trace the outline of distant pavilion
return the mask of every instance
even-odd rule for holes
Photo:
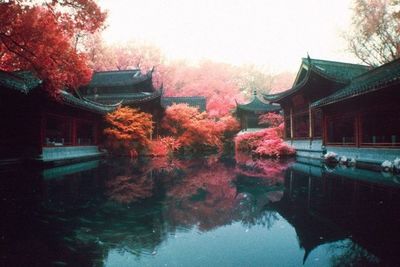
[[[272,104],[267,101],[259,99],[256,91],[254,91],[252,99],[249,103],[244,104],[240,104],[236,102],[236,116],[239,118],[241,127],[242,130],[246,130],[249,128],[263,128],[259,123],[259,116],[271,112],[275,113],[279,113],[281,109],[280,105]]]

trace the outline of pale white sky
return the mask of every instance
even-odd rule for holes
[[[105,39],[109,42],[116,42],[127,41],[132,39],[150,42],[160,47],[167,57],[171,59],[186,59],[192,61],[207,59],[235,64],[244,64],[249,63],[263,66],[274,72],[279,72],[285,70],[294,71],[298,69],[301,58],[306,56],[308,52],[312,58],[317,58],[350,62],[358,62],[346,51],[346,44],[340,34],[350,26],[351,8],[352,0],[194,0],[99,0],[100,5],[109,11],[108,27],[104,33]]]

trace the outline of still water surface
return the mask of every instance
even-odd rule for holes
[[[221,266],[400,266],[398,255],[400,247],[400,177],[338,167],[334,169],[292,161],[253,160],[238,155],[235,159],[221,160],[213,157],[184,160],[159,159],[138,161],[122,160],[94,161],[40,171],[18,168],[0,171],[2,218],[1,239],[2,246],[0,266]]]

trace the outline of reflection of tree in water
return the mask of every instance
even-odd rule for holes
[[[120,203],[129,203],[137,201],[143,199],[151,197],[153,194],[153,187],[154,185],[153,180],[146,175],[126,176],[123,175],[112,178],[106,182],[107,191],[106,193],[109,199],[116,201]]]
[[[379,259],[375,256],[360,246],[348,239],[341,241],[330,245],[330,252],[333,256],[331,258],[331,266],[336,267],[358,266],[363,267],[376,266],[380,266]],[[337,252],[342,250],[342,253],[338,255]]]
[[[281,195],[281,191],[275,192],[274,182],[263,180],[264,184],[257,184],[257,189],[266,188],[260,193],[253,190],[251,181],[249,187],[244,180],[253,180],[253,177],[242,177],[238,182],[237,169],[234,164],[224,164],[223,162],[212,160],[206,160],[198,161],[186,161],[186,165],[183,171],[186,176],[182,179],[172,179],[170,184],[167,187],[167,211],[168,221],[175,226],[191,227],[195,225],[202,231],[207,231],[217,227],[239,221],[249,227],[253,225],[257,225],[272,226],[273,221],[277,219],[276,213],[266,208],[269,202],[280,200],[276,195]],[[256,173],[255,169],[252,173]]]
[[[184,170],[185,175],[184,179],[177,179],[167,186],[167,216],[172,225],[190,227],[197,224],[200,230],[209,230],[216,227],[231,222],[232,210],[236,202],[236,190],[231,182],[234,176],[232,167],[226,166],[222,163],[216,162],[209,163],[205,161],[200,162],[190,161]]]
[[[253,184],[254,177],[237,176],[235,164],[218,161],[216,158],[184,160],[157,158],[149,161],[132,161],[128,160],[110,161],[98,171],[52,181],[48,187],[49,202],[45,208],[49,209],[47,220],[51,221],[53,226],[57,223],[57,238],[61,238],[64,249],[62,261],[73,266],[82,255],[91,262],[93,266],[100,266],[110,251],[126,251],[139,257],[154,253],[159,245],[178,229],[198,227],[200,231],[207,231],[224,225],[240,222],[246,226],[259,225],[270,227],[277,218],[276,213],[268,208],[268,204],[279,199],[280,189],[270,183]]]
[[[294,162],[293,159],[282,160],[276,159],[254,159],[248,154],[239,152],[235,154],[236,166],[236,171],[237,173],[248,177],[265,178],[265,182],[269,182],[273,184],[284,181],[284,176],[285,170],[289,168],[292,163]]]

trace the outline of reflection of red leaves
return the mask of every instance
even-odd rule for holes
[[[117,176],[106,182],[107,191],[107,195],[110,199],[120,203],[129,203],[144,199],[152,196],[153,185],[153,181],[145,175],[139,176]]]
[[[274,184],[277,182],[284,182],[284,174],[286,169],[291,165],[293,161],[288,161],[284,162],[276,160],[266,159],[252,159],[248,154],[242,153],[236,153],[235,158],[237,165],[236,172],[249,177],[254,177],[267,179],[270,184]]]
[[[231,183],[234,178],[233,168],[229,168],[220,163],[212,163],[206,168],[198,168],[194,166],[187,168],[186,178],[178,184],[176,184],[168,190],[168,196],[170,197],[168,213],[170,218],[177,224],[181,224],[189,226],[197,224],[200,230],[209,230],[218,226],[228,223],[232,220],[232,212],[237,202],[236,198],[237,192],[235,187]],[[197,195],[203,193],[203,199],[199,200],[192,199]]]
[[[155,157],[160,157],[168,155],[169,151],[168,147],[162,142],[159,140],[153,140],[151,141],[150,142],[149,151],[149,155]]]

